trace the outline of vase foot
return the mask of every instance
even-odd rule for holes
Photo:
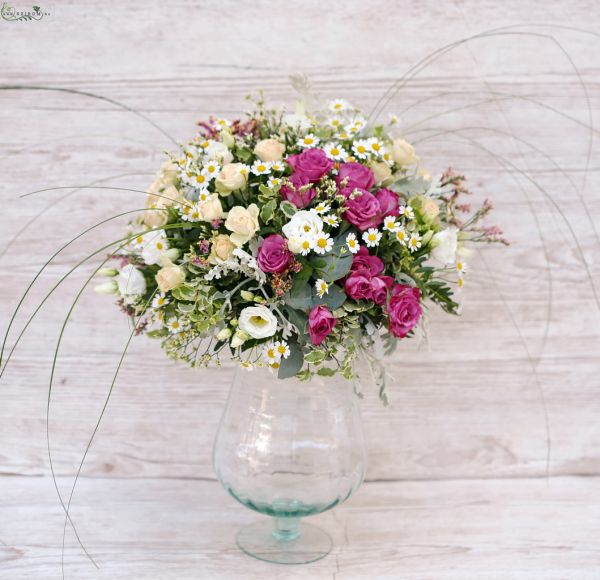
[[[289,565],[309,563],[321,559],[331,551],[333,543],[328,533],[313,525],[294,521],[290,521],[290,525],[286,528],[285,520],[277,519],[274,527],[272,521],[266,520],[247,525],[240,529],[236,537],[238,546],[247,554],[257,559],[269,562]]]

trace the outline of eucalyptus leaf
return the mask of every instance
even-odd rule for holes
[[[290,378],[296,375],[302,368],[304,361],[303,353],[298,344],[294,342],[289,342],[288,345],[290,352],[289,357],[281,359],[278,374],[278,379],[283,379]]]
[[[427,192],[430,187],[430,181],[420,177],[405,177],[398,180],[391,184],[388,188],[398,193],[409,195],[422,194]]]
[[[334,239],[333,249],[326,255],[312,257],[309,261],[318,276],[327,282],[331,283],[343,277],[349,272],[353,260],[353,256],[346,247],[345,236],[339,236]]]

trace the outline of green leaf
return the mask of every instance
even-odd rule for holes
[[[318,370],[317,374],[321,376],[332,376],[336,374],[336,370],[328,367],[322,367]]]
[[[395,192],[404,194],[408,196],[427,192],[431,184],[428,180],[420,177],[405,177],[398,180],[391,184],[388,188]]]
[[[304,358],[305,362],[313,364],[318,364],[322,362],[326,357],[326,353],[322,350],[314,350],[307,354]]]
[[[280,362],[280,367],[278,373],[278,378],[283,379],[290,378],[296,375],[302,368],[304,361],[303,353],[298,344],[290,341],[288,344],[290,351],[288,358],[282,358]]]
[[[285,309],[288,316],[289,321],[297,328],[298,332],[298,342],[301,344],[305,344],[307,340],[306,328],[307,324],[308,318],[307,314],[301,310],[294,309],[288,305]]]
[[[291,218],[297,211],[297,210],[296,206],[292,203],[285,200],[281,202],[280,207],[281,210],[286,217]]]
[[[261,220],[266,224],[270,222],[273,218],[274,214],[277,204],[276,200],[273,199],[268,202],[261,208],[260,215]]]
[[[348,250],[345,243],[345,236],[339,236],[334,239],[334,244],[331,252],[325,255],[311,258],[309,262],[320,278],[329,283],[333,282],[345,276],[349,271],[351,267],[353,259],[353,255]]]
[[[251,158],[253,154],[251,150],[247,148],[243,147],[238,147],[236,151],[237,156],[241,161],[246,162]]]
[[[312,289],[313,298],[312,301],[312,305],[315,306],[319,304],[322,304],[326,306],[332,311],[342,306],[345,302],[347,298],[343,289],[339,286],[333,283],[329,288],[327,293],[320,297],[318,295],[315,288]]]

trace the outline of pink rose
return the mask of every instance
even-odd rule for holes
[[[309,328],[309,333],[311,341],[314,346],[319,346],[332,331],[336,324],[337,320],[326,306],[322,305],[318,305],[311,310],[309,314],[308,324]]]
[[[347,178],[347,184],[343,187],[348,187],[352,189],[357,188],[369,190],[374,185],[375,181],[375,177],[372,171],[366,166],[356,162],[340,164],[336,181],[339,187],[343,179]]]
[[[396,193],[386,188],[382,188],[376,193],[376,198],[380,205],[381,212],[383,217],[392,216],[399,216],[399,199]]]
[[[387,307],[390,331],[397,337],[403,338],[415,327],[419,320],[422,312],[420,302],[420,289],[406,285],[396,284],[392,290],[392,295]]]
[[[369,271],[364,269],[363,269],[352,272],[346,279],[344,285],[344,291],[350,298],[358,300],[361,299],[370,300],[372,295],[372,284],[371,286],[372,277]]]
[[[354,255],[351,270],[356,271],[362,269],[368,270],[373,277],[381,273],[384,269],[384,264],[382,260],[376,256],[370,255],[366,247],[361,246],[358,252]]]
[[[305,175],[297,174],[292,174],[289,179],[290,183],[285,185],[280,188],[280,195],[286,200],[294,204],[297,208],[302,209],[306,207],[314,198],[316,194],[316,190],[314,188],[310,188],[305,191],[299,191],[302,187],[310,184],[312,182]]]
[[[262,271],[272,273],[280,273],[288,268],[293,259],[293,254],[287,249],[287,241],[280,235],[270,235],[263,240],[258,252],[257,261],[259,266]]]
[[[317,181],[332,169],[334,162],[326,156],[325,152],[321,149],[315,148],[310,148],[299,154],[289,156],[286,160],[288,164],[293,168],[294,174],[298,174],[306,177],[309,181],[313,182]]]
[[[341,192],[347,199],[346,206],[347,208],[342,217],[350,223],[356,226],[359,230],[364,231],[371,227],[376,227],[383,221],[380,205],[375,196],[364,189],[356,187],[346,187]],[[351,196],[354,191],[359,193],[352,198]]]
[[[386,304],[388,293],[392,286],[394,281],[392,277],[388,276],[376,276],[371,279],[371,300],[380,306]]]

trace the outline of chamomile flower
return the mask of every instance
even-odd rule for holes
[[[210,200],[211,198],[211,194],[207,191],[209,190],[203,190],[199,192],[198,197],[198,201],[199,203],[203,203]]]
[[[185,326],[179,319],[175,318],[170,318],[167,322],[167,328],[171,334],[175,334],[183,332],[185,330]]]
[[[366,245],[371,248],[378,246],[381,239],[382,235],[376,228],[369,228],[363,233],[362,238]]]
[[[341,118],[338,116],[333,116],[327,120],[327,125],[336,130],[337,130],[343,127],[343,123]]]
[[[315,288],[318,296],[321,298],[327,293],[328,293],[329,287],[328,283],[324,280],[322,279],[318,279],[315,283]]]
[[[179,211],[180,215],[183,220],[187,221],[189,216],[192,211],[193,206],[189,203],[185,203],[179,206]]]
[[[166,235],[164,230],[154,230],[143,235],[144,243],[141,252],[141,257],[147,265],[159,264],[164,255],[169,248]]]
[[[384,217],[383,225],[383,229],[389,232],[395,232],[399,227],[395,217],[393,216],[389,216],[385,218]]]
[[[414,252],[421,248],[421,238],[418,233],[414,232],[413,232],[408,241],[408,247],[411,252]]]
[[[313,250],[318,254],[324,254],[331,251],[333,247],[333,240],[328,233],[319,232],[315,237],[314,247]]]
[[[219,131],[231,125],[230,121],[224,118],[220,118],[216,120],[215,124],[215,128]]]
[[[390,165],[393,161],[391,153],[386,149],[385,148],[383,152],[381,155],[382,160],[386,163]]]
[[[276,188],[281,186],[282,182],[282,179],[277,177],[272,177],[272,176],[268,179],[267,184],[267,186],[272,189]]]
[[[404,205],[406,206],[400,206],[399,209],[399,214],[410,220],[414,220],[414,212],[413,208],[409,205]]]
[[[197,147],[198,147],[203,150],[205,150],[210,146],[213,141],[212,140],[204,139],[203,140],[199,140],[197,143]]]
[[[240,366],[246,370],[250,371],[254,370],[254,364],[250,361],[246,360],[248,361],[242,361],[240,364]]]
[[[335,113],[343,112],[351,108],[350,104],[346,101],[342,99],[333,99],[328,105],[329,110]]]
[[[245,164],[240,164],[239,171],[239,173],[243,176],[247,178],[249,174],[251,169],[250,166],[249,166]]]
[[[277,172],[281,172],[285,171],[286,167],[283,161],[279,160],[275,161],[270,162],[271,167],[271,171]]]
[[[356,254],[359,250],[360,249],[360,245],[354,233],[349,233],[346,237],[346,245],[348,249],[352,254]]]
[[[202,221],[202,213],[200,208],[200,204],[195,204],[190,207],[189,211],[185,213],[182,210],[182,219],[186,221],[195,222]]]
[[[287,342],[283,341],[278,341],[274,343],[274,344],[276,351],[280,358],[286,359],[288,358],[290,354],[290,350],[288,345]]]
[[[270,343],[266,345],[266,346],[263,352],[263,357],[267,363],[272,364],[280,360],[281,356],[278,352],[277,348],[275,343]]]
[[[272,163],[260,160],[256,160],[252,166],[251,171],[253,174],[258,176],[261,175],[269,174],[271,170],[271,164]]]
[[[380,156],[386,151],[381,141],[376,138],[372,138],[367,140],[370,151],[373,155]]]
[[[152,308],[157,309],[161,308],[169,304],[169,300],[164,293],[160,293],[154,296],[152,303]]]
[[[464,276],[467,272],[468,270],[466,262],[462,261],[460,259],[456,261],[456,269],[460,277]]]
[[[201,188],[202,189],[207,187],[211,179],[208,175],[204,173],[200,173],[192,177],[190,185],[192,185],[197,188]]]
[[[361,116],[356,116],[349,124],[345,125],[345,130],[350,134],[355,135],[360,133],[366,126],[367,122],[365,118]]]
[[[343,141],[346,140],[350,139],[350,135],[346,130],[342,130],[337,134],[337,138]]]
[[[459,290],[462,290],[464,286],[464,278],[460,277],[459,277],[457,282],[457,286]]]
[[[403,226],[398,226],[394,233],[395,235],[396,240],[402,244],[402,245],[406,245],[408,240],[408,235],[406,231]]]
[[[300,252],[302,256],[306,256],[314,247],[314,239],[309,237],[303,237],[300,242]]]
[[[324,202],[320,202],[309,211],[311,211],[318,214],[325,214],[330,211],[331,208],[330,205]]]
[[[339,218],[335,215],[327,215],[322,217],[323,221],[323,222],[331,227],[335,227],[334,228],[339,226],[340,222]]]
[[[307,133],[304,137],[298,138],[297,145],[303,148],[310,148],[315,147],[319,144],[320,140],[312,133]]]
[[[204,163],[201,173],[201,175],[205,175],[210,181],[219,174],[220,168],[219,164],[213,160],[209,160]]]
[[[327,143],[323,148],[327,157],[335,161],[343,161],[348,158],[348,154],[342,146],[336,143]]]
[[[371,152],[370,147],[368,140],[358,140],[353,143],[352,149],[356,157],[360,159],[367,159]]]

